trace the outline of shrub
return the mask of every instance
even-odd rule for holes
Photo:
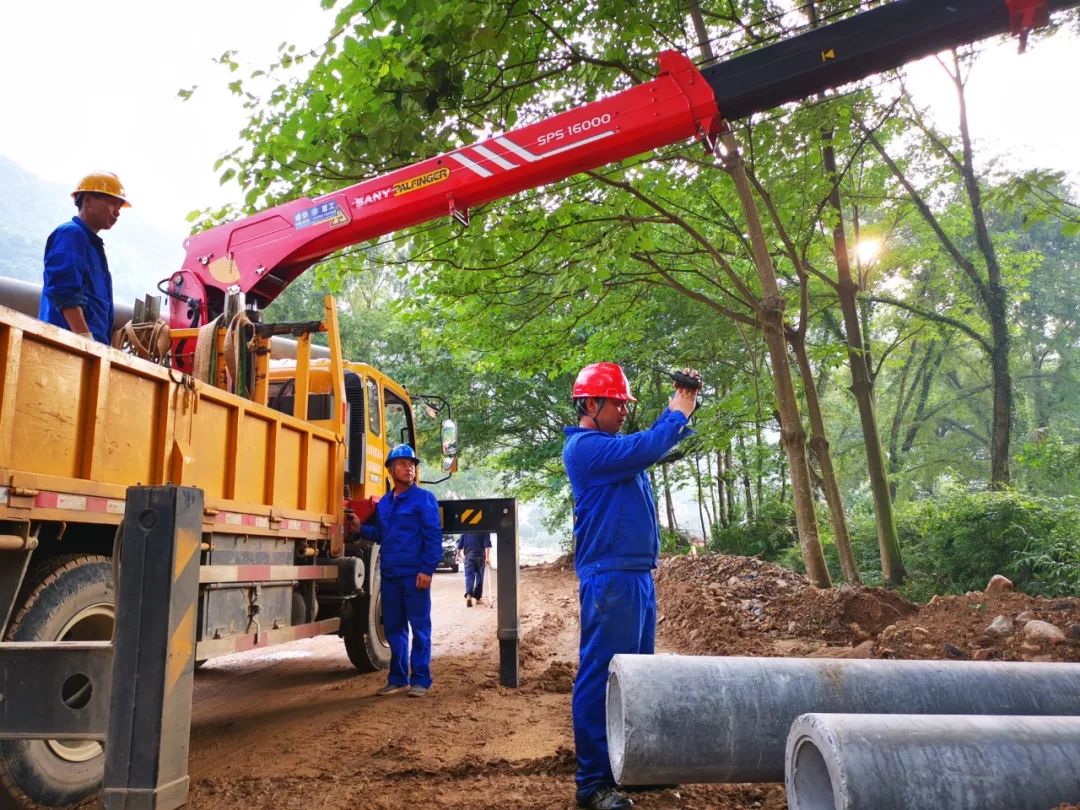
[[[660,550],[662,554],[686,554],[690,551],[692,539],[692,535],[682,530],[671,530],[661,526],[660,533],[661,537]]]
[[[1014,491],[993,492],[950,492],[936,498],[898,504],[895,511],[902,556],[907,575],[903,591],[910,599],[923,600],[936,593],[949,594],[983,589],[994,574],[1001,574],[1013,581],[1017,588],[1031,594],[1051,596],[1078,594],[1080,587],[1080,510],[1075,499],[1035,497]],[[875,522],[872,514],[854,515],[850,525],[858,563],[866,584],[880,584],[880,563]]]
[[[898,503],[894,510],[906,578],[900,591],[912,601],[925,601],[934,594],[952,594],[983,589],[994,574],[1006,575],[1019,590],[1035,595],[1051,596],[1080,595],[1080,503],[1074,498],[1038,497],[1010,490],[999,492],[951,491],[932,499]],[[804,569],[792,504],[769,500],[752,521],[726,528],[713,526],[711,550],[738,555],[756,555],[803,573]],[[848,517],[857,566],[865,586],[882,586],[875,516],[869,510],[858,510]],[[824,552],[835,583],[843,581],[826,511],[819,509],[818,524]]]
[[[771,500],[763,502],[752,520],[728,527],[713,525],[710,550],[732,555],[751,556],[756,555],[771,561],[775,560],[792,546],[798,547],[798,534],[793,504],[786,501]]]

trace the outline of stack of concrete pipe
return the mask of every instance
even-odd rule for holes
[[[610,665],[607,696],[607,729],[612,768],[617,781],[625,785],[715,782],[785,782],[790,810],[993,808],[1051,808],[1058,804],[1080,802],[1080,665],[1056,663],[1019,663],[618,655]]]

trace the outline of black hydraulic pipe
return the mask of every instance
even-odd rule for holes
[[[790,102],[811,97],[820,92],[897,67],[926,56],[1010,31],[1010,16],[1006,0],[898,0],[704,68],[702,72],[715,93],[722,116],[733,121]],[[1048,0],[1050,11],[1080,6],[1080,0]]]

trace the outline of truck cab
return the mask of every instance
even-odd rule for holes
[[[416,434],[411,399],[405,388],[384,373],[369,364],[344,361],[344,418],[346,442],[345,480],[347,501],[356,502],[378,498],[388,490],[391,484],[383,461],[393,447],[405,442],[416,448]],[[335,400],[333,372],[330,359],[311,360],[308,373],[308,398],[306,419],[311,423],[334,430],[340,417]],[[294,360],[272,361],[269,377],[268,407],[294,416],[297,365]]]

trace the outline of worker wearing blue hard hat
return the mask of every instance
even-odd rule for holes
[[[580,370],[571,393],[579,425],[565,428],[563,457],[574,501],[575,568],[579,579],[580,621],[579,667],[572,698],[573,725],[577,758],[576,797],[578,806],[595,810],[624,810],[634,803],[616,788],[609,761],[605,719],[605,695],[608,666],[614,654],[653,654],[656,624],[656,599],[652,573],[659,556],[659,525],[647,470],[691,432],[686,425],[696,406],[697,388],[677,384],[667,407],[648,430],[620,436],[630,403],[636,402],[622,369],[616,363],[594,363]],[[700,381],[698,372],[686,368],[683,373]]]
[[[419,459],[410,444],[400,444],[391,449],[385,461],[394,488],[378,501],[372,520],[358,528],[361,537],[380,543],[381,604],[384,629],[392,653],[387,683],[375,693],[384,697],[407,689],[409,697],[423,697],[431,687],[431,580],[442,555],[442,538],[437,501],[434,495],[417,485]],[[411,650],[409,640],[410,628],[412,633]]]

